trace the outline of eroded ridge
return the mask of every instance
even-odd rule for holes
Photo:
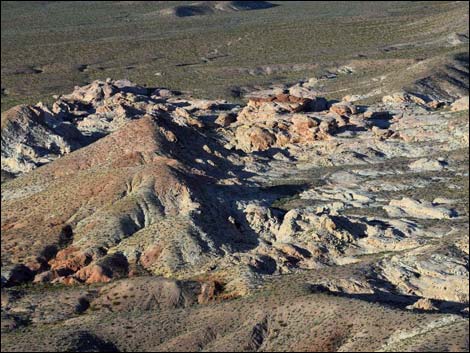
[[[291,284],[297,306],[305,295],[318,295],[326,301],[386,305],[385,316],[404,310],[440,313],[451,325],[461,325],[461,316],[468,312],[468,96],[451,103],[423,99],[403,91],[383,98],[383,102],[364,107],[348,101],[330,102],[303,84],[252,93],[244,106],[222,101],[197,100],[166,89],[149,89],[121,80],[96,81],[58,98],[50,108],[43,105],[14,107],[2,116],[2,217],[2,280],[6,301],[2,309],[9,330],[24,324],[22,319],[42,323],[48,308],[39,305],[18,316],[18,309],[32,299],[27,296],[15,301],[16,286],[32,282],[38,289],[51,284],[69,285],[73,294],[65,304],[69,309],[47,319],[54,323],[91,310],[116,312],[166,310],[198,306],[236,297],[255,298],[268,282],[276,293],[284,293],[286,282]],[[284,303],[274,304],[269,316],[260,312],[245,323],[243,344],[246,349],[267,350],[276,342],[277,318],[284,316]],[[180,339],[214,349],[222,347],[215,328],[203,332],[195,331]],[[356,347],[340,326],[328,342],[310,341],[311,347]],[[106,339],[90,336],[90,327],[79,334],[103,348],[112,335],[102,332]],[[376,349],[399,346],[399,338],[383,335]],[[161,349],[176,349],[176,341],[163,339]],[[434,324],[430,323],[419,332],[426,334]],[[90,284],[97,284],[100,290],[88,290]]]

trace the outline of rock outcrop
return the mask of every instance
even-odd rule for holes
[[[417,254],[416,250],[408,255],[396,255],[389,260],[382,263],[382,276],[391,283],[402,293],[408,295],[413,295],[430,299],[467,304],[469,300],[468,288],[469,284],[469,279],[468,262],[455,256],[438,253],[431,254],[427,253],[423,254]]]
[[[443,185],[461,195],[465,188],[459,184],[466,171],[452,151],[463,149],[468,141],[468,121],[448,110],[437,112],[407,93],[383,99],[388,103],[364,107],[345,101],[330,104],[306,84],[252,93],[245,106],[185,97],[164,89],[149,90],[126,81],[95,81],[57,98],[50,110],[44,106],[20,106],[9,111],[2,120],[2,165],[6,179],[2,192],[2,286],[13,287],[23,283],[76,285],[108,283],[93,304],[117,311],[163,307],[182,307],[246,295],[266,276],[290,273],[298,269],[323,269],[345,264],[375,263],[374,282],[342,278],[317,283],[317,288],[336,296],[361,296],[375,299],[396,297],[414,310],[448,310],[450,302],[464,305],[469,292],[464,289],[468,266],[463,258],[465,246],[448,254],[441,250],[448,234],[464,245],[462,236],[454,235],[455,229],[463,230],[462,221],[468,216],[459,196],[450,198]],[[190,282],[139,280],[142,273],[184,279]],[[136,299],[114,300],[107,293],[134,293]],[[413,196],[412,192],[426,189],[432,202]],[[150,301],[140,299],[144,292],[155,293]],[[437,256],[423,256],[436,249]]]
[[[250,97],[247,106],[240,111],[235,122],[231,126],[235,131],[235,147],[247,152],[267,150],[272,147],[284,147],[290,144],[308,144],[320,140],[328,139],[337,129],[337,120],[332,116],[328,116],[326,111],[327,107],[326,101],[322,98],[316,97],[310,98],[298,97],[285,93],[276,94],[262,91]],[[321,116],[312,112],[325,111]],[[302,110],[307,113],[299,114]]]
[[[383,206],[390,216],[395,217],[400,217],[404,216],[420,218],[435,219],[448,219],[456,216],[456,212],[452,209],[429,202],[424,201],[414,200],[410,198],[404,198],[401,200],[391,200],[388,206]]]
[[[1,164],[2,170],[13,174],[28,172],[41,165],[51,162],[62,155],[67,154],[76,149],[84,145],[84,138],[74,125],[61,119],[55,119],[50,111],[45,107],[40,105],[36,106],[30,106],[20,105],[9,110],[2,115]]]

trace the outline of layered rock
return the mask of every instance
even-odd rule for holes
[[[270,103],[275,104],[281,109],[290,112],[298,112],[307,110],[314,111],[320,111],[328,109],[326,99],[316,96],[316,93],[308,89],[298,86],[292,86],[288,90],[282,89],[275,89],[263,91],[260,91],[247,95],[248,101],[248,105],[258,109],[265,104],[263,103]]]
[[[281,95],[273,96],[268,95],[250,99],[246,107],[241,110],[237,117],[236,122],[231,125],[231,128],[235,130],[235,139],[234,143],[236,147],[246,152],[259,151],[263,151],[273,147],[284,147],[290,144],[308,144],[316,141],[328,139],[336,131],[337,125],[337,121],[334,117],[324,114],[320,116],[310,113],[299,114],[294,112],[305,109],[315,111],[317,108],[309,109],[302,104],[301,109],[294,109],[290,106],[286,107],[284,103],[284,99],[294,103],[297,100],[313,104],[321,109],[326,109],[326,104],[322,103],[322,98],[316,98],[312,99],[304,98],[296,98],[292,96]]]
[[[457,162],[433,154],[436,150],[444,155],[463,148],[468,140],[468,122],[453,112],[431,112],[429,107],[406,96],[399,104],[379,104],[364,108],[345,101],[329,104],[305,85],[252,94],[244,107],[227,103],[182,97],[164,89],[151,90],[123,81],[94,82],[56,100],[51,110],[41,106],[15,108],[5,121],[5,157],[25,162],[16,170],[5,169],[10,173],[25,174],[6,182],[2,192],[2,285],[12,286],[31,281],[36,283],[89,284],[124,280],[115,291],[150,290],[160,299],[147,305],[157,307],[162,302],[178,307],[246,294],[265,276],[292,272],[299,268],[310,269],[381,259],[379,281],[396,287],[403,273],[406,279],[398,295],[405,297],[412,287],[411,300],[466,301],[439,284],[447,281],[442,273],[432,274],[436,265],[423,264],[418,270],[423,281],[413,279],[406,254],[425,245],[435,248],[434,240],[446,237],[466,213],[460,202],[437,193],[429,202],[406,196],[410,190],[427,188],[452,176],[455,183],[466,173]],[[366,294],[389,292],[391,287],[373,288],[376,284],[345,280],[321,284],[331,293]],[[157,283],[155,287],[124,282],[143,273],[171,277],[198,279],[195,292],[173,283]],[[436,258],[459,275],[448,280],[451,286],[466,276],[461,258]],[[28,157],[27,148],[35,148],[40,137],[46,158]],[[288,207],[273,207],[273,202],[285,194],[294,198]],[[52,157],[52,140],[61,142],[59,152]],[[137,303],[130,300],[115,309],[126,310]],[[406,260],[387,257],[389,253],[404,254]],[[438,282],[439,294],[431,289],[433,281]],[[101,296],[100,305],[109,305],[109,299]],[[425,302],[416,304],[416,308],[426,307]]]
[[[32,174],[33,178],[18,179],[9,184],[9,190],[19,192],[26,187],[36,191],[22,199],[3,199],[2,224],[2,250],[5,255],[2,264],[23,262],[33,271],[40,272],[50,267],[54,278],[73,275],[76,280],[91,283],[97,281],[107,281],[127,266],[127,261],[136,260],[134,254],[125,253],[124,264],[119,265],[114,262],[102,263],[98,261],[113,247],[140,230],[175,216],[175,224],[187,224],[187,231],[197,226],[192,225],[191,215],[199,207],[188,184],[190,180],[185,177],[185,166],[171,157],[170,151],[174,142],[168,141],[165,132],[168,123],[155,117],[145,116],[95,143],[42,168]],[[181,262],[194,264],[203,258],[202,249],[194,241],[194,247],[191,251],[191,259],[182,254],[177,254]],[[166,229],[166,236],[159,234],[155,244],[175,240],[174,226]],[[168,255],[173,267],[179,267],[172,255],[176,249],[170,247]],[[30,236],[30,228],[35,230],[34,237]]]
[[[72,93],[58,97],[50,109],[41,104],[34,106],[18,106],[2,114],[2,171],[18,174],[30,171],[41,165],[48,163],[74,150],[85,146],[103,137],[124,127],[128,122],[142,117],[147,114],[163,113],[171,114],[178,125],[203,127],[202,122],[195,118],[184,108],[179,107],[179,100],[171,95],[165,94],[158,89],[153,92],[144,87],[138,86],[126,80],[114,80],[103,81],[95,81],[86,86],[76,88]],[[192,109],[211,109],[216,102],[203,103],[194,101]],[[167,132],[169,139],[175,139],[171,132]],[[171,104],[169,100],[176,104]]]
[[[418,200],[414,200],[410,198],[404,198],[401,200],[391,200],[388,206],[384,206],[384,209],[393,217],[400,217],[404,216],[429,219],[448,219],[456,216],[456,212],[453,210],[443,206],[434,203],[423,201]]]
[[[6,171],[13,174],[28,172],[39,166],[47,163],[82,146],[85,142],[83,137],[74,125],[61,119],[55,119],[50,111],[45,107],[40,105],[36,106],[30,106],[20,105],[9,110],[2,115],[1,162],[2,171]]]
[[[469,284],[469,278],[468,263],[465,259],[450,255],[446,255],[441,252],[430,254],[429,253],[419,254],[415,251],[406,255],[396,255],[389,260],[381,264],[382,270],[381,274],[384,278],[395,286],[403,294],[450,302],[468,304],[469,300],[468,288]]]

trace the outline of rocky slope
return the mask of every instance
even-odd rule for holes
[[[459,333],[441,349],[469,349],[464,333],[468,333],[469,272],[468,251],[468,97],[424,96],[402,91],[382,98],[384,102],[369,106],[355,105],[348,96],[339,102],[325,100],[307,82],[252,92],[245,106],[197,99],[164,89],[151,90],[125,81],[106,80],[76,88],[71,94],[58,97],[50,108],[43,105],[14,107],[2,116],[2,335],[9,349],[15,333],[30,332],[44,349],[126,350],[227,349],[260,350],[293,349],[288,336],[309,336],[296,350],[358,350],[366,344],[376,349],[425,348],[427,334],[447,338],[450,325]],[[133,333],[133,343],[123,341],[120,333],[128,320],[144,325],[145,318],[125,319],[132,310],[143,314],[152,323],[176,315],[176,322],[159,322],[166,328],[152,341],[137,338],[151,327]],[[369,311],[390,322],[405,314],[406,319],[368,335],[356,325],[372,327]],[[348,306],[344,313],[360,312],[347,320],[335,311],[318,313],[314,300],[336,307]],[[233,328],[248,313],[236,303],[259,305],[264,295],[267,306],[247,315],[238,331]],[[297,310],[318,315],[320,322],[297,322],[289,315]],[[98,328],[109,310],[116,316],[117,328]],[[56,325],[52,336],[41,341],[44,324]],[[215,323],[207,328],[193,326],[207,315]],[[58,301],[51,301],[51,290],[60,293]],[[427,312],[419,324],[416,311]],[[319,327],[312,336],[305,327]],[[28,341],[13,348],[28,348]],[[74,335],[63,336],[73,327]],[[192,328],[183,332],[181,324]]]

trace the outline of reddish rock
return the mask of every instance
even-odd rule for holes
[[[318,126],[318,122],[314,119],[310,117],[303,115],[294,115],[291,120],[292,121],[294,130],[297,132],[303,131],[311,128],[314,127]]]
[[[298,135],[297,142],[310,142],[315,140],[315,135],[318,131],[318,127],[319,123],[314,119],[310,117],[303,115],[294,115],[291,120],[293,124],[290,128],[291,135]]]
[[[281,131],[276,134],[276,143],[277,145],[282,147],[290,143],[291,139],[291,137],[288,132],[282,131]]]
[[[446,103],[444,102],[439,101],[435,100],[433,100],[429,102],[428,101],[427,106],[432,109],[437,109],[442,107],[446,105]]]
[[[92,265],[85,267],[76,273],[76,276],[79,280],[88,284],[95,283],[105,283],[111,281],[112,275],[109,270],[99,265]]]
[[[264,103],[268,102],[277,103],[281,103],[283,107],[289,111],[294,112],[304,111],[309,105],[313,100],[309,98],[303,98],[283,93],[281,94],[274,95],[255,97],[251,97],[249,100],[248,105],[255,107],[260,107]]]
[[[215,121],[215,124],[220,125],[218,126],[226,127],[236,121],[236,117],[232,114],[228,113],[221,113]]]
[[[275,139],[273,135],[268,131],[257,127],[253,127],[252,129],[251,127],[249,134],[250,142],[254,149],[257,150],[261,151],[267,149],[275,143]]]
[[[267,130],[263,128],[257,126],[253,126],[245,129],[245,127],[237,129],[236,135],[240,148],[246,151],[261,151],[266,150],[275,144],[276,140],[275,136]]]
[[[330,108],[330,111],[337,114],[341,116],[349,116],[357,113],[357,108],[352,104],[348,102],[341,102],[333,104]]]
[[[92,261],[92,257],[88,254],[81,252],[78,248],[72,247],[68,247],[58,252],[55,258],[49,262],[50,269],[58,272],[63,271],[69,271],[73,273],[88,265]]]

